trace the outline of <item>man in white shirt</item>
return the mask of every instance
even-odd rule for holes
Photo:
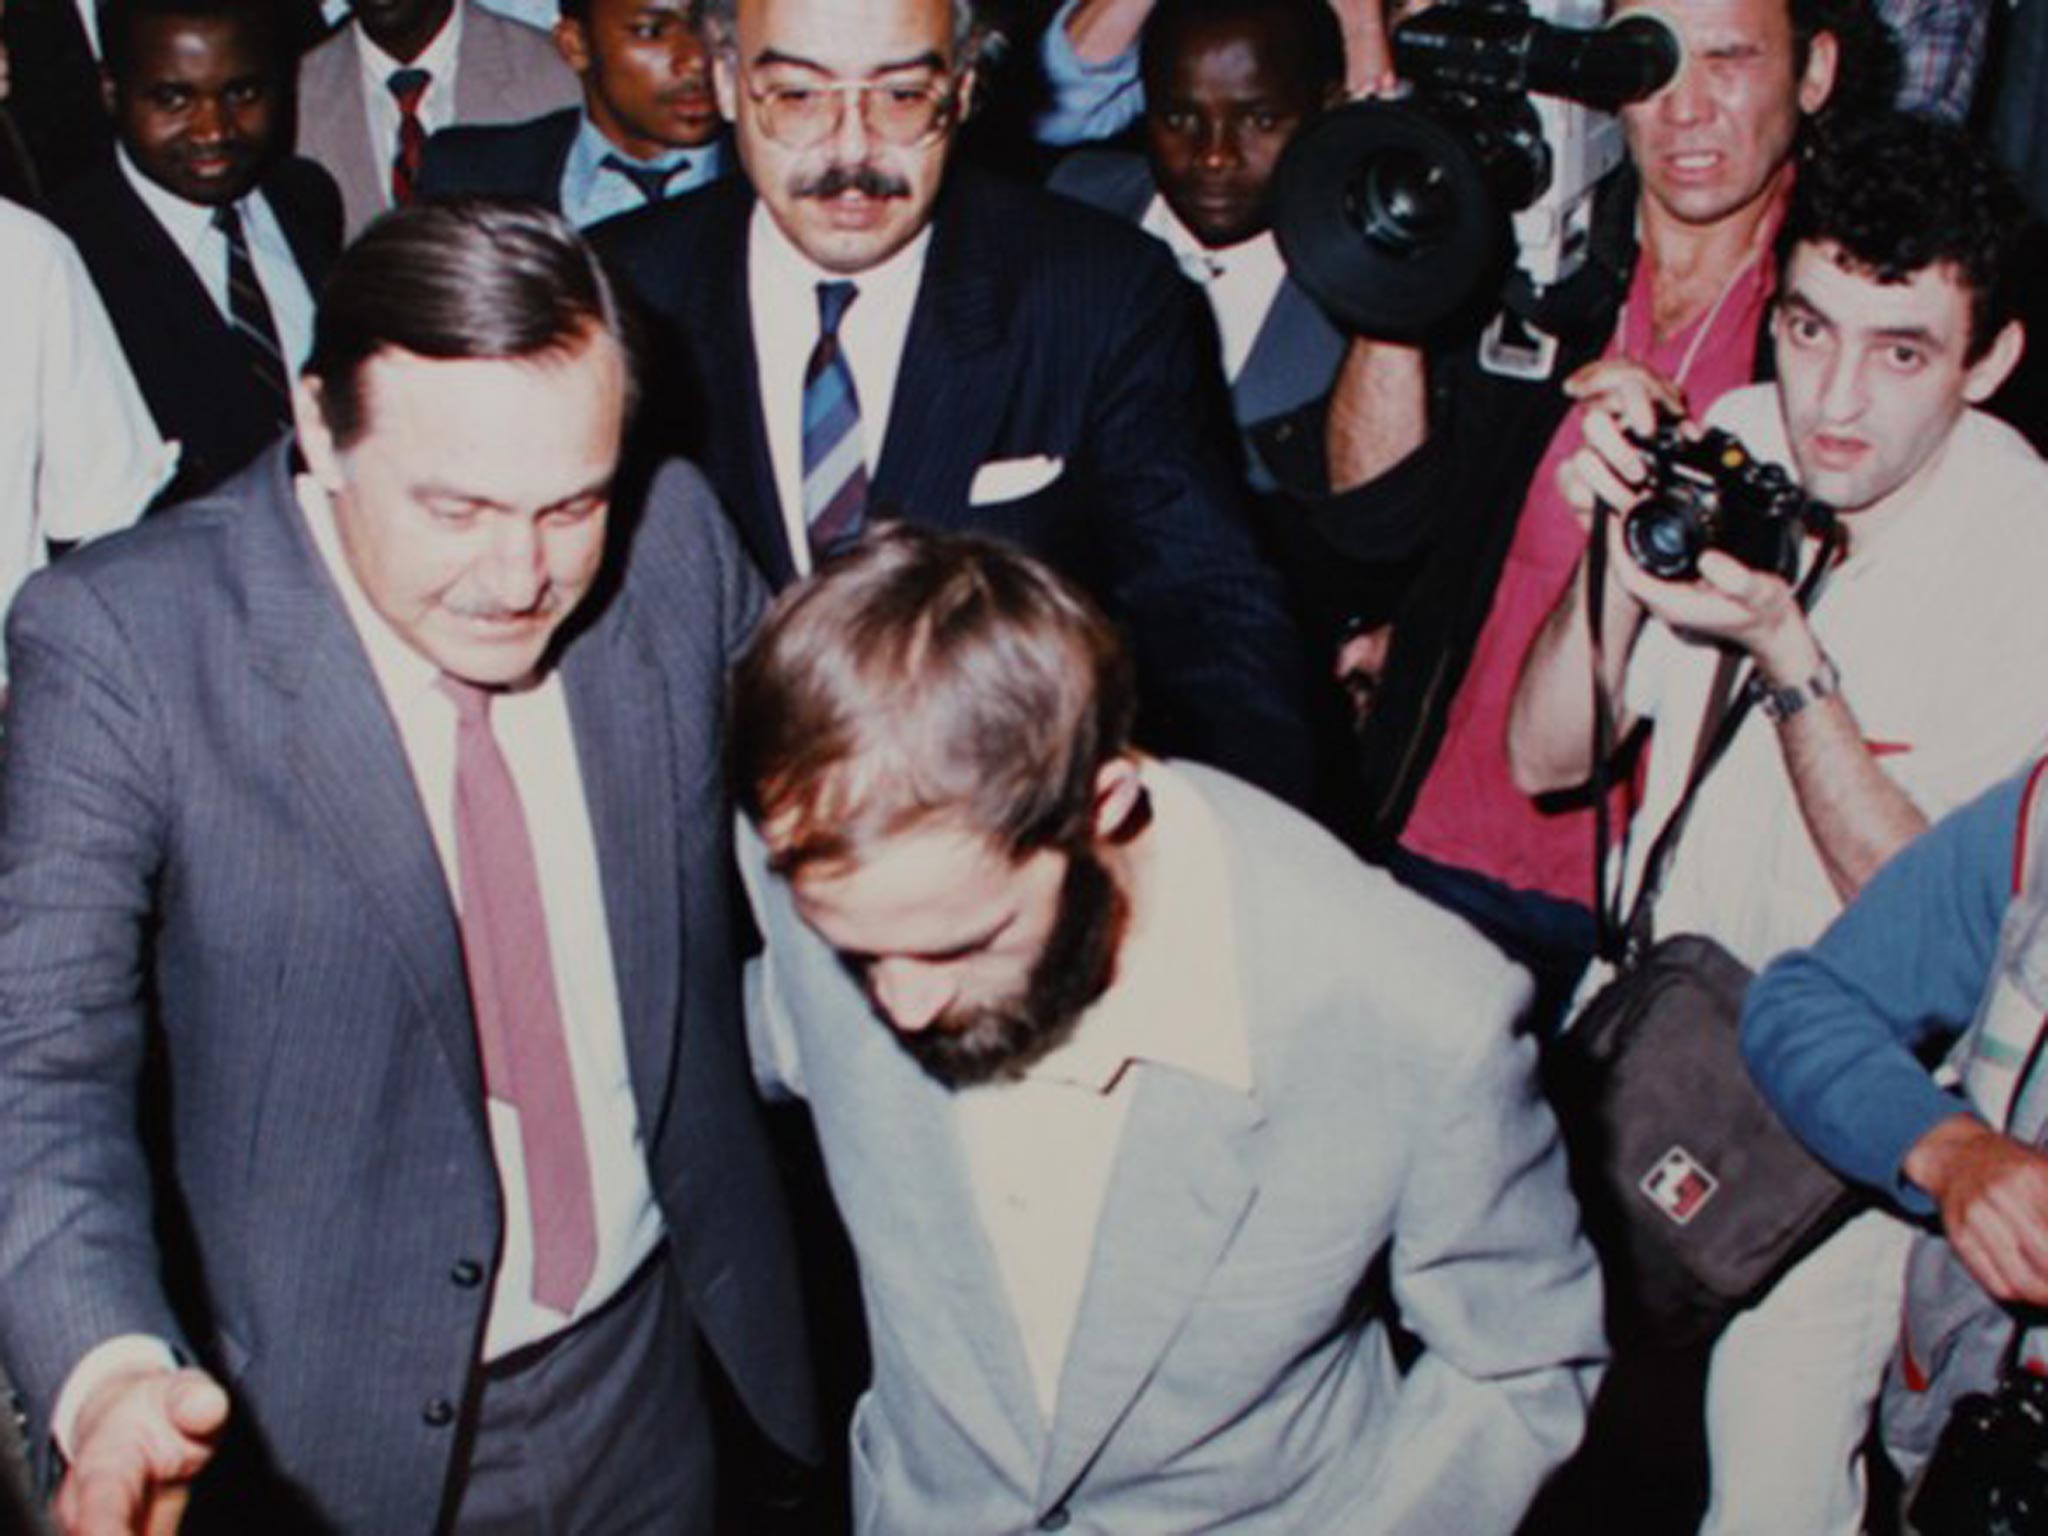
[[[157,433],[105,313],[78,256],[59,232],[31,213],[0,201],[0,266],[9,276],[0,289],[0,374],[0,506],[8,515],[0,534],[0,610],[8,604],[24,579],[46,561],[52,547],[75,543],[132,523],[170,479],[178,455]]]
[[[762,593],[700,480],[683,465],[620,474],[618,453],[631,381],[609,285],[588,250],[551,214],[482,206],[409,210],[363,237],[337,267],[294,398],[297,431],[219,493],[79,552],[29,582],[9,624],[14,726],[0,781],[0,1119],[0,1361],[27,1403],[30,1447],[65,1532],[152,1530],[190,1496],[189,1531],[714,1531],[713,1374],[782,1447],[809,1449],[805,1348],[777,1183],[744,1068],[716,722],[725,660],[753,621]],[[614,497],[632,540],[608,541]]]
[[[544,34],[463,0],[357,0],[351,20],[303,58],[299,66],[300,150],[326,167],[341,186],[351,238],[381,211],[412,201],[427,139],[436,130],[457,123],[515,122],[577,104],[577,81]]]
[[[1648,774],[1623,888],[1630,892],[1687,776],[1723,650],[1740,658],[1755,703],[1699,792],[1654,907],[1655,934],[1705,933],[1753,969],[1814,938],[1892,855],[1939,817],[2010,774],[2048,742],[2048,609],[2039,602],[2038,571],[2048,567],[2048,466],[2010,429],[1977,410],[2016,364],[2025,340],[2010,308],[2018,202],[1986,154],[1959,130],[1903,117],[1837,140],[1802,165],[1785,226],[1772,332],[1778,383],[1732,392],[1706,415],[1838,512],[1848,545],[1807,616],[1787,581],[1711,547],[1699,556],[1696,579],[1660,581],[1642,570],[1616,531],[1605,598],[1603,676],[1622,740],[1636,720],[1652,721]],[[1709,1380],[1710,1533],[1860,1532],[1864,1514],[1860,1456],[1882,1365],[1896,1336],[1908,1227],[1877,1211],[1860,1217],[1798,1264],[1720,1337]],[[1515,697],[1508,742],[1517,782],[1530,793],[1576,785],[1590,772],[1593,710],[1583,561],[1529,651]],[[1643,495],[1645,456],[1624,432],[1648,433],[1656,411],[1681,408],[1671,386],[1618,361],[1593,374],[1585,447],[1565,465],[1560,482],[1574,506],[1632,508]]]
[[[1270,227],[1268,193],[1279,159],[1294,136],[1342,92],[1342,44],[1336,16],[1323,0],[1165,0],[1152,11],[1141,39],[1142,70],[1147,82],[1143,158],[1113,151],[1082,151],[1060,163],[1048,185],[1132,220],[1169,246],[1185,273],[1202,287],[1216,321],[1224,377],[1230,383],[1249,481],[1261,493],[1277,489],[1260,451],[1260,437],[1328,393],[1343,352],[1344,340],[1311,299],[1291,281]]]
[[[190,496],[220,483],[284,431],[289,419],[288,379],[310,346],[314,293],[340,247],[340,207],[333,183],[318,167],[282,154],[288,92],[274,15],[262,0],[111,0],[102,13],[107,91],[119,141],[115,160],[65,186],[52,199],[53,217],[79,247],[161,433],[183,447],[177,494]]]
[[[1025,555],[992,542],[901,525],[877,531],[784,596],[735,672],[731,728],[735,791],[752,825],[741,857],[767,946],[748,993],[758,1077],[807,1099],[860,1268],[875,1370],[850,1431],[858,1532],[1009,1530],[1508,1533],[1577,1436],[1602,1353],[1598,1288],[1517,1016],[1528,980],[1474,936],[1271,798],[1211,770],[1133,754],[1131,664],[1115,631],[1076,588]],[[1388,1291],[1420,1354],[1395,1358]]]

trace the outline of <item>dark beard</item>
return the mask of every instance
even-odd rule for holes
[[[1127,913],[1125,897],[1106,867],[1091,850],[1073,851],[1062,885],[1056,921],[1019,997],[942,1017],[920,1031],[891,1031],[899,1043],[936,1080],[952,1090],[1016,1078],[1072,1037],[1081,1015],[1105,992],[1112,980]]]

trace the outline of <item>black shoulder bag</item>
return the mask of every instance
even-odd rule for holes
[[[1710,691],[1699,743],[1684,789],[1651,847],[1635,902],[1623,921],[1618,877],[1611,908],[1607,892],[1609,769],[1614,725],[1601,675],[1601,615],[1606,569],[1608,508],[1599,508],[1589,544],[1587,586],[1594,667],[1598,952],[1616,971],[1552,1048],[1545,1071],[1564,1132],[1589,1235],[1601,1257],[1607,1288],[1609,1333],[1619,1342],[1678,1344],[1708,1338],[1846,1219],[1858,1198],[1786,1130],[1748,1075],[1739,1050],[1739,1019],[1751,973],[1715,940],[1695,933],[1651,941],[1651,913],[1695,795],[1749,713],[1751,690],[1735,683],[1741,654],[1724,651]],[[1797,596],[1809,608],[1839,546],[1831,532]]]

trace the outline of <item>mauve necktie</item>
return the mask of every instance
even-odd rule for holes
[[[395,71],[388,77],[388,85],[400,112],[396,152],[392,165],[392,190],[394,206],[403,207],[412,203],[428,134],[418,112],[420,104],[432,80],[431,73],[424,69],[409,66]]]
[[[457,858],[460,868],[461,930],[487,1094],[517,1110],[533,1236],[533,1298],[553,1310],[570,1314],[596,1268],[597,1244],[592,1180],[548,942],[548,935],[533,849],[518,791],[490,726],[491,693],[444,675],[439,686],[456,704],[458,719],[455,798]]]

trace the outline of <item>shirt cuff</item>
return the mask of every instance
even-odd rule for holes
[[[116,1335],[91,1349],[72,1370],[59,1395],[51,1420],[52,1439],[67,1461],[71,1460],[76,1416],[96,1388],[121,1371],[160,1367],[167,1372],[179,1369],[181,1364],[173,1348],[163,1339],[141,1334]]]

